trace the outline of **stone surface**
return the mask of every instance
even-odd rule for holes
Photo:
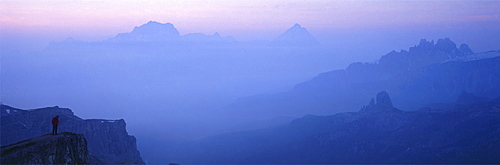
[[[117,120],[108,120],[94,119],[84,120],[74,115],[72,111],[66,108],[52,107],[43,108],[31,110],[22,110],[5,105],[1,105],[1,145],[8,145],[23,140],[32,138],[49,133],[52,131],[51,119],[56,115],[60,116],[59,132],[74,132],[80,134],[84,134],[87,139],[90,157],[89,158],[90,163],[123,163],[121,162],[144,164],[136,145],[136,137],[128,135],[126,128],[126,124],[123,119]]]
[[[77,134],[66,132],[55,135],[48,134],[9,145],[1,147],[1,152],[0,163],[3,164],[89,164],[89,152],[87,146],[87,142],[83,134]]]

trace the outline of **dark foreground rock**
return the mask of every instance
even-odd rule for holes
[[[9,145],[1,147],[1,152],[0,163],[3,164],[89,164],[89,154],[86,140],[83,134],[77,134],[66,132],[57,135],[52,135],[48,134]]]
[[[90,164],[114,164],[121,163],[144,164],[136,145],[136,138],[128,134],[126,130],[126,124],[123,119],[115,120],[89,119],[85,120],[75,116],[71,110],[66,108],[51,107],[29,110],[22,110],[5,105],[1,105],[1,145],[7,145],[46,134],[51,133],[52,129],[51,120],[56,115],[60,116],[59,132],[74,132],[80,134],[84,134],[88,142],[89,160]]]

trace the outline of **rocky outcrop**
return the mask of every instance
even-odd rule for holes
[[[376,98],[377,101],[375,105],[380,107],[391,108],[393,107],[392,102],[390,98],[388,93],[385,91],[383,91],[378,93]]]
[[[324,116],[307,115],[284,126],[266,129],[234,133],[207,138],[192,144],[192,148],[174,148],[171,153],[165,153],[167,160],[177,160],[184,163],[243,164],[500,164],[500,158],[500,139],[500,125],[498,121],[500,117],[500,98],[492,100],[484,100],[479,103],[451,103],[438,109],[428,108],[419,111],[405,112],[389,106],[389,98],[387,92],[380,92],[367,107],[366,111],[339,113],[334,115]],[[181,154],[175,155],[178,150],[186,151]]]
[[[466,54],[467,55],[474,54],[474,52],[469,48],[467,44],[461,44],[459,48],[458,47],[459,51],[460,51]]]
[[[136,137],[128,135],[126,128],[126,124],[123,119],[117,120],[106,120],[94,119],[84,120],[74,115],[72,111],[66,108],[52,107],[30,110],[22,110],[5,105],[1,105],[1,144],[6,145],[14,143],[21,140],[37,137],[51,132],[52,127],[50,121],[54,116],[59,115],[60,124],[59,129],[60,132],[64,131],[73,132],[80,134],[84,134],[88,141],[89,157],[89,163],[131,163],[144,164],[136,145]]]
[[[362,113],[373,112],[392,111],[396,110],[397,109],[393,107],[392,102],[389,95],[386,91],[382,91],[376,94],[376,103],[373,98],[371,99],[370,103],[362,108],[359,112]]]
[[[458,49],[456,44],[448,38],[443,39],[439,39],[435,44],[434,41],[428,41],[424,39],[421,40],[418,45],[409,48],[409,51],[403,50],[399,52],[393,51],[385,55],[380,58],[379,63],[381,69],[387,72],[399,72],[403,70],[413,70],[427,65],[444,62],[466,56],[466,55],[473,54],[473,52],[466,44],[462,44]]]
[[[49,134],[15,143],[13,144],[1,147],[1,152],[0,163],[3,164],[89,164],[89,152],[87,146],[87,142],[83,134],[77,134],[66,132],[55,135],[49,135]]]

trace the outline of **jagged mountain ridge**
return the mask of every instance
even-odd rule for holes
[[[281,93],[255,96],[239,99],[228,108],[240,112],[258,112],[267,115],[281,115],[300,116],[309,113],[323,115],[346,111],[353,111],[362,106],[370,94],[385,89],[398,99],[394,100],[394,104],[405,110],[414,110],[428,104],[438,102],[449,102],[455,100],[463,90],[479,96],[492,98],[499,97],[500,89],[500,51],[495,51],[484,53],[470,54],[471,50],[464,44],[459,48],[449,39],[440,39],[437,43],[421,40],[419,45],[411,47],[409,51],[391,52],[381,58],[379,63],[352,63],[345,69],[331,71],[320,74],[309,81],[297,84],[292,91]]]
[[[419,44],[409,48],[409,51],[403,50],[399,52],[393,51],[381,57],[378,63],[379,67],[383,68],[384,71],[391,72],[403,70],[411,70],[419,68],[428,65],[442,62],[460,58],[469,55],[474,54],[467,44],[461,44],[459,48],[457,48],[456,44],[448,38],[443,39],[439,39],[434,45],[434,41],[428,41],[424,39],[420,40]]]
[[[178,31],[174,26],[174,25],[170,23],[167,23],[163,24],[155,21],[151,21],[141,26],[137,27],[136,27],[129,33],[121,33],[116,36],[115,37],[110,39],[110,41],[117,42],[125,42],[129,41],[134,42],[139,42],[152,41],[150,42],[159,41],[175,41],[179,39],[181,37]]]
[[[1,151],[0,163],[3,164],[89,164],[89,154],[87,146],[87,142],[83,134],[77,134],[66,132],[64,132],[57,135],[51,135],[49,134],[22,141],[6,146],[2,146]]]
[[[194,163],[261,163],[265,164],[312,163],[328,164],[345,163],[379,164],[396,163],[414,164],[433,163],[451,163],[455,164],[470,163],[500,163],[500,155],[496,150],[500,145],[500,141],[496,137],[500,136],[499,112],[500,98],[489,100],[480,100],[473,102],[456,102],[438,109],[424,108],[418,111],[405,112],[391,106],[392,102],[387,92],[380,92],[376,98],[358,112],[349,112],[326,116],[307,115],[281,127],[227,134],[208,138],[192,143],[191,148],[186,147],[182,156],[171,153],[172,159],[177,158],[179,162]]]
[[[32,138],[49,133],[50,133],[52,128],[50,122],[54,116],[59,115],[60,119],[59,132],[63,131],[74,132],[80,134],[84,134],[88,142],[89,158],[90,163],[119,163],[124,162],[140,164],[144,164],[136,145],[136,138],[127,134],[126,128],[126,124],[123,119],[117,120],[108,120],[92,119],[84,120],[76,116],[69,108],[50,107],[30,110],[23,110],[15,108],[2,104],[0,109],[1,117],[1,145],[7,145],[18,141]]]
[[[141,46],[144,44],[155,45],[159,44],[163,46],[177,46],[181,45],[186,46],[193,46],[198,44],[215,46],[216,45],[232,45],[237,44],[245,46],[270,46],[274,45],[283,46],[310,46],[319,45],[319,42],[304,28],[300,25],[296,24],[287,30],[272,41],[258,42],[255,41],[251,42],[241,42],[230,36],[223,37],[217,32],[211,35],[207,35],[202,33],[189,33],[182,36],[172,23],[161,23],[154,21],[150,21],[140,26],[136,26],[131,32],[125,33],[120,33],[114,37],[109,39],[90,43],[76,40],[69,38],[61,42],[53,42],[49,44],[49,49],[59,48],[78,45],[82,46],[99,45],[103,44],[109,46],[116,44],[120,45],[125,44],[129,46]]]
[[[154,21],[151,21],[147,23],[135,28],[129,33],[121,33],[116,36],[103,42],[120,43],[130,43],[153,42],[166,42],[172,44],[178,44],[184,42],[183,44],[204,43],[232,43],[237,41],[231,36],[226,37],[222,37],[217,32],[212,35],[207,35],[200,33],[189,33],[184,35],[180,35],[180,34],[173,24],[169,23],[165,23],[165,24]]]

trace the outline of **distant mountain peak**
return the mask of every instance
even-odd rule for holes
[[[382,91],[378,93],[377,92],[376,99],[371,99],[369,104],[363,107],[363,108],[359,111],[363,113],[370,112],[379,112],[392,110],[396,109],[393,106],[391,99],[389,95],[386,91]]]
[[[287,29],[287,31],[283,34],[281,35],[295,35],[299,34],[306,35],[304,34],[310,35],[308,31],[299,24],[297,23],[295,23],[291,28]]]
[[[161,23],[154,21],[149,21],[149,22],[138,27],[135,27],[131,33],[147,35],[162,35],[175,36],[179,36],[179,32],[178,31],[174,26],[173,24],[169,23]]]
[[[393,107],[392,102],[389,95],[386,91],[382,91],[378,93],[377,94],[376,99],[376,103],[375,105],[377,106],[391,108],[389,107]]]
[[[125,42],[138,42],[159,41],[177,41],[180,36],[179,32],[178,31],[174,26],[173,24],[169,23],[162,23],[155,21],[149,21],[147,23],[137,27],[137,26],[129,33],[121,33],[119,34],[115,37],[111,39],[112,41]]]
[[[277,45],[283,45],[300,46],[304,46],[319,45],[319,43],[314,36],[313,36],[303,27],[300,24],[296,23],[284,33],[277,37],[273,42]]]
[[[463,52],[468,55],[470,54],[474,54],[474,52],[469,48],[467,44],[461,44],[459,48],[459,50]]]
[[[298,28],[303,29],[303,28],[300,24],[296,23],[295,23],[293,27],[289,28],[291,29],[295,29]]]
[[[120,33],[115,37],[108,40],[109,41],[119,43],[130,43],[143,42],[141,43],[153,42],[174,43],[174,45],[183,44],[203,43],[204,44],[214,44],[233,43],[238,42],[230,36],[222,37],[217,31],[211,35],[206,35],[202,33],[189,33],[181,36],[177,29],[170,23],[162,23],[155,21],[150,21],[140,26],[136,26],[131,32],[127,33]]]
[[[459,59],[474,53],[473,51],[469,49],[468,45],[464,44],[460,45],[460,48],[457,48],[457,45],[449,38],[442,39],[438,39],[435,44],[433,40],[429,41],[425,39],[421,39],[418,45],[410,47],[408,51],[403,50],[399,52],[393,51],[381,57],[379,61],[380,65],[385,67],[388,72],[394,71],[409,70],[415,69],[424,66],[432,64],[445,62],[447,61]]]

